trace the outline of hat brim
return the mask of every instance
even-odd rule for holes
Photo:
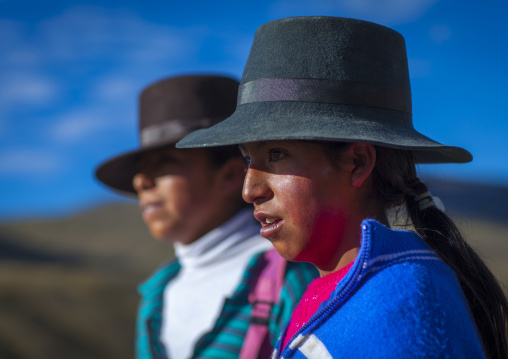
[[[209,128],[193,132],[176,144],[177,148],[211,147],[274,140],[311,140],[353,142],[364,142],[387,147],[413,151],[416,163],[464,163],[472,161],[472,155],[466,150],[459,147],[443,145],[421,134],[407,124],[411,124],[411,115],[405,112],[361,106],[297,102],[258,102],[238,106],[234,114],[225,120]]]
[[[123,194],[133,195],[137,194],[133,187],[132,182],[135,175],[139,173],[138,166],[139,162],[145,154],[151,151],[167,147],[174,147],[174,143],[164,143],[166,144],[161,144],[144,147],[140,149],[128,152],[112,158],[104,162],[96,168],[95,175],[98,180],[115,190],[123,192]]]

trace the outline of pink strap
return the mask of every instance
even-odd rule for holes
[[[269,358],[272,351],[272,347],[269,338],[269,330],[268,326],[271,310],[274,304],[279,302],[281,288],[284,280],[286,265],[286,261],[273,249],[264,253],[265,263],[260,273],[256,284],[249,294],[249,301],[253,307],[251,313],[251,323],[247,332],[240,354],[240,359],[262,359]]]

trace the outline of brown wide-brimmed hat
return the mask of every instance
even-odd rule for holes
[[[242,77],[236,111],[231,117],[210,128],[195,131],[177,144],[177,148],[207,147],[273,140],[310,140],[371,143],[377,145],[411,151],[417,163],[464,163],[472,160],[472,155],[465,149],[441,144],[418,132],[412,123],[411,92],[405,42],[403,36],[394,30],[371,22],[341,17],[312,16],[287,18],[269,22],[258,28]]]
[[[223,120],[235,111],[239,81],[228,77],[207,75],[187,75],[162,80],[150,85],[141,92],[139,103],[139,126],[140,148],[120,155],[110,159],[100,165],[96,170],[95,175],[100,181],[114,189],[131,193],[135,193],[132,183],[132,179],[138,171],[138,163],[141,157],[149,151],[173,145],[188,134],[198,129],[207,128]]]

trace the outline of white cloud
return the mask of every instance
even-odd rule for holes
[[[78,148],[84,144],[88,144],[102,137],[105,141],[109,135],[119,136],[119,135],[132,132],[136,127],[137,104],[133,101],[127,101],[122,104],[117,104],[110,106],[106,105],[100,106],[75,108],[64,114],[58,117],[50,124],[46,133],[42,134],[45,138],[49,138],[56,145],[63,145],[67,147],[71,144]]]
[[[19,176],[35,176],[33,177],[45,176],[54,174],[62,169],[62,160],[58,155],[47,152],[43,152],[37,149],[21,148],[5,150],[0,153],[0,173],[3,176],[10,176],[14,175]]]
[[[33,66],[37,64],[39,60],[37,53],[32,49],[20,46],[13,49],[5,54],[4,61],[9,65],[14,67],[19,68],[23,66]]]
[[[444,25],[433,25],[430,30],[430,34],[429,34],[431,39],[434,43],[439,44],[443,43],[450,39],[452,35],[451,29],[448,26]]]
[[[0,68],[0,104],[3,113],[7,107],[32,106],[37,106],[46,104],[56,98],[58,94],[59,87],[52,77],[38,70],[36,65],[40,63],[41,53],[39,50],[33,47],[28,34],[29,32],[26,25],[16,21],[5,19],[0,19]]]
[[[132,13],[119,10],[108,10],[96,7],[76,6],[69,9],[55,17],[51,18],[40,24],[39,29],[47,46],[48,53],[55,60],[80,62],[92,59],[96,60],[113,59],[124,61],[140,61],[144,62],[166,60],[187,55],[192,49],[191,42],[186,41],[195,34],[192,29],[180,29],[148,22]]]
[[[108,127],[109,127],[108,118],[98,111],[88,110],[75,110],[74,112],[67,114],[59,119],[50,130],[50,138],[60,142],[70,143],[82,140]]]
[[[22,40],[25,35],[26,30],[26,26],[21,22],[5,18],[0,18],[0,46],[10,46]]]
[[[139,91],[139,84],[132,79],[126,76],[114,76],[110,77],[102,78],[101,77],[95,86],[95,90],[91,90],[99,100],[111,102],[115,101],[122,101],[134,99]]]
[[[22,105],[37,106],[47,104],[55,99],[59,93],[59,87],[57,83],[48,77],[36,73],[32,74],[28,73],[14,73],[3,76],[3,80],[0,85],[0,105],[5,106],[18,106]]]
[[[2,52],[2,56],[0,57],[1,71],[10,70],[22,67],[36,64],[38,60],[38,50],[34,49],[33,45],[30,40],[29,29],[26,24],[16,21],[8,19],[0,19],[0,51]]]
[[[435,4],[439,0],[316,0],[312,1],[302,0],[280,0],[274,4],[272,12],[276,14],[280,17],[285,16],[293,16],[303,12],[309,16],[309,12],[315,15],[325,15],[345,16],[359,18],[372,21],[391,26],[412,21],[420,17]]]

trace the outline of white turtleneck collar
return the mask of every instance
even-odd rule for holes
[[[180,271],[173,281],[169,283],[164,292],[163,317],[161,332],[161,339],[165,346],[168,357],[172,359],[189,358],[192,354],[195,344],[203,334],[212,329],[215,322],[221,311],[225,298],[230,297],[238,285],[245,269],[253,255],[271,248],[270,242],[259,236],[260,225],[254,220],[251,209],[244,209],[225,223],[189,245],[175,244],[175,253],[181,265]]]
[[[211,265],[216,261],[226,259],[234,256],[253,245],[247,239],[259,233],[260,225],[253,219],[252,209],[243,209],[221,226],[214,229],[202,237],[191,244],[185,245],[178,242],[174,244],[176,257],[183,268],[188,269],[205,267]],[[262,248],[267,248],[267,241],[262,239],[263,243]]]

